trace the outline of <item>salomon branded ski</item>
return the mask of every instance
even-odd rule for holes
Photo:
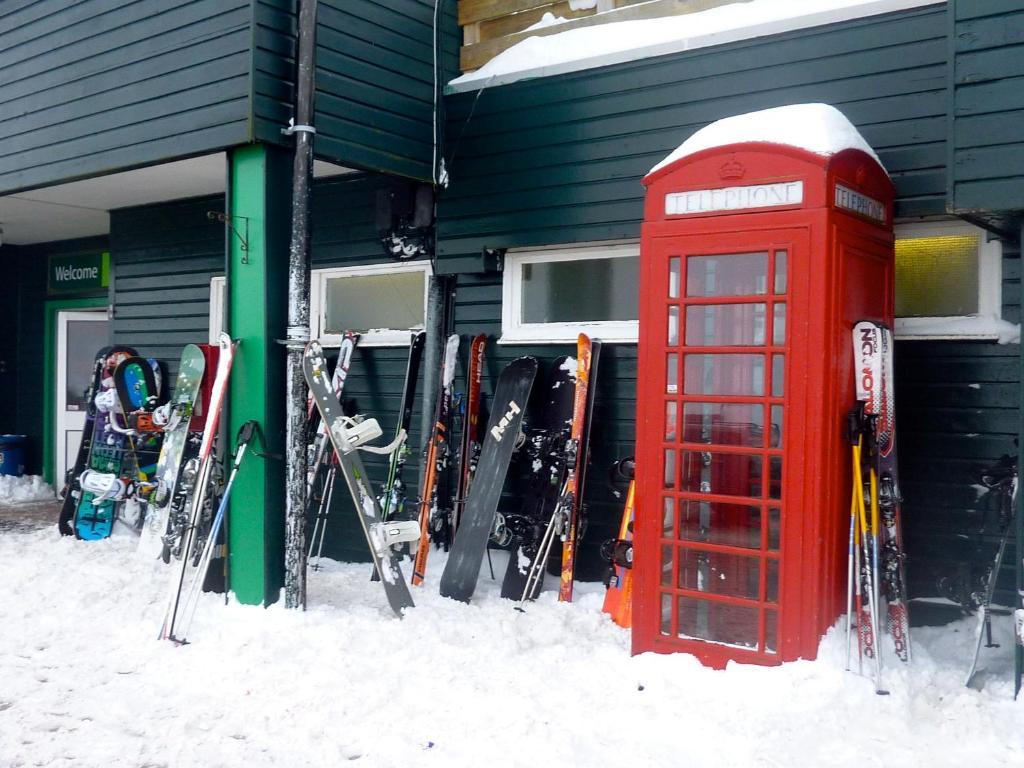
[[[425,577],[431,539],[439,546],[450,547],[450,510],[443,505],[445,495],[442,491],[445,485],[443,474],[447,469],[450,452],[448,440],[448,429],[454,377],[459,341],[459,336],[454,334],[448,337],[442,360],[440,386],[435,411],[434,424],[425,457],[423,480],[418,510],[419,530],[419,540],[414,560],[411,583],[416,586],[422,585]]]
[[[182,464],[190,429],[190,424],[205,370],[206,357],[198,345],[188,344],[183,350],[179,365],[172,399],[154,412],[154,422],[162,427],[164,437],[153,481],[155,485],[147,504],[144,525],[138,551],[148,559],[160,556],[165,547],[164,537],[168,532],[171,510],[175,499]]]
[[[531,357],[522,357],[509,364],[501,374],[496,384],[491,413],[480,456],[459,529],[452,545],[440,585],[440,594],[466,603],[470,600],[474,592],[480,568],[494,525],[499,501],[511,458],[516,445],[526,406],[537,370],[537,361]]]
[[[387,447],[370,449],[365,443],[383,433],[374,419],[359,421],[347,419],[343,414],[341,405],[331,388],[326,369],[326,361],[320,344],[316,340],[309,342],[304,352],[303,369],[306,381],[312,391],[337,459],[338,465],[349,489],[375,566],[379,574],[392,610],[400,617],[403,609],[414,605],[391,544],[414,539],[416,535],[416,524],[412,520],[408,526],[400,522],[384,522],[378,500],[372,490],[358,451],[369,450],[379,453],[388,453],[399,449],[400,445],[393,443]]]
[[[183,533],[180,551],[180,561],[171,583],[168,603],[159,638],[180,642],[175,633],[178,618],[186,572],[201,534],[199,530],[207,503],[216,458],[213,450],[226,393],[236,345],[227,334],[221,332],[218,343],[218,357],[217,368],[211,391],[198,458],[198,471],[191,488],[188,524]]]

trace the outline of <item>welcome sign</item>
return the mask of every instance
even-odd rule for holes
[[[48,270],[48,294],[60,294],[101,292],[109,286],[109,252],[102,253],[50,256]]]

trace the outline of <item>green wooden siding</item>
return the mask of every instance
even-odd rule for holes
[[[0,192],[54,183],[216,150],[248,140],[250,13],[248,0],[85,0],[71,4],[61,0],[9,0],[0,6],[0,115]]]
[[[389,4],[364,0],[320,0],[318,7],[315,119],[317,156],[353,167],[427,180],[432,177],[434,108],[433,49],[433,3],[425,0],[398,0]],[[286,141],[279,132],[292,114],[296,22],[294,0],[256,0],[254,83],[254,133],[259,140],[280,143]],[[448,63],[458,56],[453,10],[443,13],[442,60]]]
[[[114,343],[133,346],[143,355],[165,360],[173,373],[182,348],[186,343],[205,343],[208,339],[210,278],[224,271],[224,226],[207,218],[207,211],[224,211],[223,196],[212,196],[118,210],[111,213],[110,245],[114,283]]]
[[[950,28],[953,55],[951,84],[952,110],[949,179],[951,209],[963,212],[988,211],[1010,211],[1024,208],[1024,131],[1021,127],[1024,116],[1024,1],[978,2],[974,0],[951,0]]]
[[[448,161],[453,182],[439,202],[439,255],[455,269],[466,268],[465,258],[490,248],[638,237],[642,212],[642,178],[651,167],[696,130],[721,117],[790,103],[824,101],[842,109],[877,151],[898,186],[897,215],[941,214],[945,207],[946,34],[944,5],[917,9],[580,72],[526,81],[447,97]]]

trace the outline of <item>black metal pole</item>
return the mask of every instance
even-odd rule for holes
[[[306,540],[305,519],[306,497],[306,389],[302,369],[303,349],[309,337],[310,314],[309,305],[310,263],[310,196],[312,183],[314,130],[312,126],[314,93],[316,0],[299,0],[295,124],[289,129],[295,136],[292,203],[292,228],[289,255],[286,393],[287,403],[286,438],[285,606],[304,610],[306,601]]]

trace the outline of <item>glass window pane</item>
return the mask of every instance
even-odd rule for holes
[[[675,487],[676,466],[676,452],[670,449],[664,451],[664,488],[671,488]]]
[[[660,583],[664,586],[671,586],[673,579],[673,568],[672,555],[673,547],[669,546],[662,546],[661,575]]]
[[[718,603],[713,601],[690,597],[679,597],[678,602],[678,633],[681,638],[698,639],[743,648],[756,648],[758,637],[758,610],[755,608]]]
[[[663,510],[662,533],[663,538],[671,538],[673,534],[674,521],[675,499],[666,496],[663,500]]]
[[[759,346],[765,343],[765,303],[748,304],[699,305],[686,307],[686,325],[685,338],[687,346]]]
[[[670,595],[662,594],[660,601],[660,633],[667,636],[671,634],[671,621],[672,599]]]
[[[777,551],[780,549],[781,529],[781,511],[777,508],[769,508],[769,515],[768,544],[768,549],[772,551]]]
[[[772,396],[777,397],[783,397],[785,390],[785,359],[783,355],[772,355]]]
[[[739,395],[764,395],[764,356],[756,354],[687,354],[684,363],[684,393],[690,394]]]
[[[677,428],[678,406],[675,401],[666,401],[665,430],[665,442],[674,442],[677,438]]]
[[[784,250],[775,251],[775,266],[774,289],[774,294],[782,294],[786,293],[787,287],[788,253]]]
[[[763,406],[757,404],[688,402],[683,405],[683,442],[754,447],[763,447]]]
[[[782,446],[783,420],[783,406],[779,405],[772,405],[770,408],[771,419],[769,439],[769,447],[777,448]]]
[[[975,235],[949,235],[945,236],[900,239],[896,241],[896,315],[902,317],[963,316],[978,313],[978,255],[979,237]]]
[[[694,493],[709,493],[723,495],[759,498],[761,494],[762,458],[758,455],[714,453],[707,451],[681,451],[681,473],[680,486],[682,490]]]
[[[692,256],[687,259],[687,296],[694,297],[760,295],[766,294],[768,256],[767,252],[732,254],[708,256]]]
[[[678,394],[679,367],[678,353],[670,353],[667,355],[666,372],[666,392],[669,394]]]
[[[389,274],[333,277],[327,279],[325,298],[325,332],[335,334],[351,329],[359,330],[382,329],[402,329],[423,328],[424,320],[425,272],[420,271]]]
[[[626,321],[638,319],[639,271],[639,257],[579,259],[560,261],[526,263],[522,265],[522,321],[528,323],[599,321]]]
[[[668,346],[676,346],[679,342],[679,307],[675,306],[670,306],[668,310],[668,323],[667,342]]]
[[[782,456],[773,456],[769,458],[770,472],[769,498],[774,499],[781,499],[782,483]]]
[[[779,597],[779,561],[774,559],[768,559],[766,565],[766,602],[778,603]]]
[[[777,653],[778,645],[778,616],[777,611],[769,610],[765,614],[765,651],[769,653]]]
[[[87,406],[85,395],[91,382],[97,351],[108,344],[108,324],[106,320],[70,320],[66,321],[66,352],[64,361],[66,376],[66,411],[84,411]]]
[[[756,600],[759,596],[760,558],[746,556],[679,548],[678,588],[718,595]]]
[[[679,298],[680,294],[681,266],[681,260],[679,256],[672,256],[669,260],[669,298]]]
[[[774,305],[773,330],[773,345],[782,347],[785,343],[786,333],[786,303],[780,303]]]
[[[679,539],[755,549],[759,549],[761,545],[761,509],[756,506],[692,500],[681,500],[680,506]]]

